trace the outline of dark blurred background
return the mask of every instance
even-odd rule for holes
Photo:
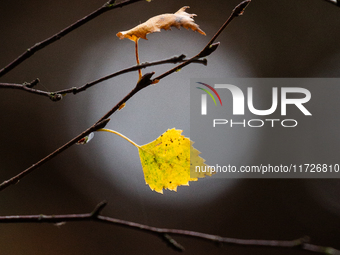
[[[121,138],[99,132],[90,143],[84,146],[74,146],[0,194],[0,215],[42,214],[61,214],[90,212],[100,201],[107,200],[109,204],[103,211],[104,215],[159,227],[186,229],[237,238],[287,240],[309,235],[313,243],[340,249],[340,206],[339,201],[340,181],[335,179],[242,179],[238,180],[218,179],[203,179],[184,187],[179,187],[177,192],[165,191],[163,195],[151,191],[144,181],[137,150]],[[208,58],[208,66],[193,64],[139,93],[128,102],[125,108],[112,116],[108,127],[121,132],[139,144],[149,143],[170,127],[183,128],[185,136],[190,136],[189,107],[189,92],[190,78],[241,77],[340,77],[340,9],[322,0],[279,1],[253,0],[243,16],[234,20],[218,39],[222,44],[215,53]],[[185,29],[161,32],[148,35],[148,41],[140,40],[140,58],[142,62],[162,59],[184,53],[189,57],[199,52],[227,18],[232,10],[240,1],[236,0],[221,1],[181,0],[162,1],[156,0],[150,3],[143,1],[104,14],[39,52],[0,79],[0,82],[24,83],[39,77],[41,81],[37,88],[54,91],[83,84],[135,64],[134,45],[130,40],[118,40],[116,32],[129,29],[155,15],[176,11],[186,5],[192,7],[187,12],[198,14],[195,20],[206,33],[206,37]],[[96,121],[134,87],[138,76],[136,72],[110,80],[75,96],[71,95],[56,103],[46,98],[20,91],[1,89],[0,94],[0,181],[6,180],[39,160],[84,130]],[[153,254],[177,254],[155,236],[132,230],[98,223],[69,223],[59,227],[48,224],[2,224],[0,230],[1,254]],[[0,67],[4,66],[34,44],[50,36],[106,3],[97,0],[23,1],[2,0],[0,4]],[[319,91],[313,94],[329,95],[327,105],[333,114],[289,138],[290,146],[284,133],[268,136],[264,133],[250,133],[245,137],[230,137],[230,151],[238,140],[244,145],[232,152],[243,158],[246,165],[256,162],[256,158],[267,156],[280,162],[280,156],[303,160],[306,155],[336,155],[339,149],[338,88],[333,91]],[[308,254],[303,251],[256,247],[218,246],[208,242],[182,237],[175,237],[185,247],[187,254]],[[172,65],[148,68],[142,72],[153,71],[160,74]],[[204,146],[199,148],[204,155]]]

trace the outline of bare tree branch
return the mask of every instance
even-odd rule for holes
[[[182,55],[158,61],[142,63],[143,64],[133,66],[128,68],[126,68],[103,77],[79,87],[75,87],[67,89],[51,92],[36,89],[32,88],[39,82],[39,78],[35,80],[30,83],[19,84],[11,83],[0,83],[0,89],[17,89],[25,91],[31,93],[48,97],[53,101],[60,101],[65,94],[76,94],[82,92],[91,87],[102,82],[120,75],[147,67],[171,63],[175,64],[177,63],[186,61],[184,53]],[[192,62],[207,65],[207,59],[196,59]]]
[[[63,90],[57,91],[54,93],[60,94],[71,93],[76,94],[85,90],[99,83],[117,76],[130,72],[142,69],[147,67],[159,65],[172,63],[175,64],[180,62],[184,62],[186,61],[185,57],[187,57],[183,54],[179,55],[181,56],[176,56],[171,58],[158,61],[142,63],[143,64],[132,66],[134,67],[127,68],[111,74],[91,82],[84,85],[78,88],[74,88]],[[201,63],[199,64],[207,65],[207,60],[205,59],[196,59],[192,62],[197,63]]]
[[[102,14],[110,10],[125,6],[142,0],[126,0],[116,4],[114,0],[110,0],[100,8],[88,15],[82,18],[76,22],[57,33],[43,41],[37,43],[33,46],[29,48],[22,54],[6,66],[0,70],[0,77],[1,77],[30,57],[36,52],[53,43],[69,33],[93,19]]]
[[[107,204],[106,201],[99,203],[91,213],[58,215],[33,215],[11,216],[0,216],[0,223],[53,223],[55,224],[68,222],[87,221],[96,221],[108,224],[111,224],[156,235],[168,244],[172,248],[178,251],[183,251],[185,248],[169,235],[184,236],[199,239],[207,240],[216,243],[222,243],[243,246],[256,246],[267,247],[284,248],[299,249],[322,254],[340,255],[340,250],[330,247],[328,247],[311,244],[308,237],[304,237],[292,240],[264,240],[244,239],[225,237],[199,232],[179,229],[160,228],[124,220],[100,215],[101,212]]]
[[[47,156],[15,176],[5,181],[0,184],[0,191],[1,191],[11,185],[15,184],[21,179],[45,163],[61,153],[73,145],[77,143],[77,142],[91,133],[101,128],[105,127],[105,126],[109,121],[109,119],[105,119],[99,122],[98,122],[77,136]]]

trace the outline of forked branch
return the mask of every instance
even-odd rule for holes
[[[34,215],[12,216],[0,216],[0,223],[51,223],[56,224],[61,223],[83,221],[96,221],[123,227],[156,235],[164,241],[172,248],[177,251],[183,251],[185,248],[170,236],[183,236],[210,241],[214,243],[220,243],[244,246],[249,246],[272,247],[289,249],[297,249],[304,250],[316,253],[334,255],[340,255],[340,250],[330,247],[328,247],[311,244],[308,237],[304,237],[292,240],[265,240],[243,239],[224,237],[193,231],[178,229],[174,229],[160,228],[124,220],[101,215],[101,212],[107,204],[105,201],[98,204],[93,211],[89,213],[79,214],[53,215]]]

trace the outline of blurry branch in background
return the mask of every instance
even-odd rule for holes
[[[186,57],[183,53],[182,55],[158,61],[142,63],[142,64],[130,67],[116,72],[103,77],[79,87],[74,87],[67,89],[57,91],[53,92],[49,92],[33,88],[41,81],[38,78],[33,81],[29,83],[26,82],[22,84],[8,83],[0,83],[0,89],[16,89],[25,91],[31,93],[48,97],[53,101],[59,101],[67,94],[77,94],[84,91],[89,88],[95,85],[107,80],[126,73],[142,69],[147,67],[165,64],[171,64],[171,63],[175,64],[181,62],[186,62]],[[207,65],[207,59],[196,59],[192,62]]]
[[[323,0],[325,1],[336,5],[340,7],[340,0]]]
[[[36,52],[42,49],[58,40],[64,36],[78,28],[91,20],[108,11],[114,9],[128,5],[142,0],[126,0],[116,4],[114,0],[110,0],[100,8],[90,14],[86,16],[69,26],[52,36],[40,42],[29,48],[22,54],[6,66],[0,70],[0,77],[1,77],[30,57]]]
[[[120,226],[152,234],[157,236],[167,243],[168,246],[177,251],[184,251],[185,249],[182,245],[175,240],[170,235],[182,236],[211,241],[216,244],[226,244],[244,246],[272,247],[290,249],[298,249],[322,254],[339,255],[340,251],[331,247],[327,247],[311,244],[309,238],[305,237],[292,240],[265,240],[243,239],[223,237],[194,231],[175,229],[160,228],[114,218],[100,215],[107,203],[105,202],[100,202],[93,211],[89,213],[79,214],[53,215],[34,215],[12,216],[0,216],[0,223],[52,223],[57,225],[55,226],[61,226],[67,222],[74,222],[93,221]]]

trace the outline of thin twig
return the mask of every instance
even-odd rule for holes
[[[48,92],[36,89],[31,88],[24,84],[6,83],[0,83],[0,89],[14,89],[23,90],[27,92],[31,93],[48,97],[50,97],[50,92]]]
[[[7,180],[0,184],[0,191],[1,191],[11,185],[15,184],[21,179],[42,165],[67,149],[71,146],[75,144],[80,140],[98,129],[104,128],[109,121],[109,119],[105,119],[99,122],[98,122],[77,136],[47,156],[23,171],[17,175]]]
[[[173,64],[186,61],[184,53],[183,55],[173,57],[166,59],[157,61],[149,62],[144,63],[127,68],[121,70],[113,73],[81,86],[57,91],[53,92],[48,92],[41,90],[32,88],[39,82],[38,78],[30,83],[19,84],[11,83],[0,83],[0,89],[17,89],[25,91],[31,93],[48,97],[53,101],[60,101],[64,95],[69,94],[76,94],[84,91],[89,88],[102,82],[123,74],[134,71],[144,68],[158,65],[174,63]],[[207,59],[197,59],[192,62],[207,65]]]
[[[299,249],[322,254],[340,255],[340,250],[331,247],[327,247],[311,244],[308,237],[304,237],[292,240],[264,240],[244,239],[225,237],[199,232],[179,229],[160,228],[124,220],[100,215],[101,212],[107,204],[106,201],[99,203],[91,213],[58,215],[33,215],[11,216],[0,216],[0,223],[53,223],[85,221],[96,221],[108,224],[111,224],[141,231],[145,233],[153,234],[159,237],[164,241],[172,248],[178,251],[183,251],[185,248],[169,235],[176,236],[183,236],[206,240],[216,243],[222,243],[243,246],[256,246],[267,247],[284,248]]]
[[[153,81],[160,80],[173,73],[181,69],[191,63],[195,60],[209,55],[216,50],[219,45],[219,43],[214,43],[214,42],[232,20],[237,17],[243,15],[243,13],[245,9],[251,1],[252,0],[245,0],[235,7],[227,20],[216,33],[202,50],[195,56],[182,63],[175,67],[160,75],[153,79]]]
[[[111,0],[106,3],[100,8],[86,16],[82,18],[76,22],[50,37],[42,41],[37,43],[33,46],[29,48],[22,54],[6,66],[0,70],[0,77],[1,77],[30,57],[36,52],[53,43],[69,33],[93,19],[102,14],[110,10],[125,6],[142,0],[126,0],[116,4],[115,0]]]
[[[101,118],[99,119],[97,123],[103,120],[108,118],[115,112],[120,109],[123,104],[124,104],[133,96],[138,92],[144,88],[152,84],[153,82],[151,79],[151,78],[154,73],[155,72],[150,72],[152,73],[147,73],[144,75],[142,77],[138,82],[134,89],[133,89],[118,103]]]
[[[174,64],[186,61],[185,57],[187,57],[183,54],[179,55],[181,56],[170,57],[172,58],[157,61],[149,62],[147,62],[127,68],[103,77],[94,81],[88,83],[80,87],[67,89],[54,92],[54,93],[59,94],[64,94],[71,93],[76,94],[85,90],[97,84],[115,77],[126,73],[138,70],[144,68],[158,65],[169,64],[173,63]],[[207,65],[207,59],[197,59],[192,62]]]

